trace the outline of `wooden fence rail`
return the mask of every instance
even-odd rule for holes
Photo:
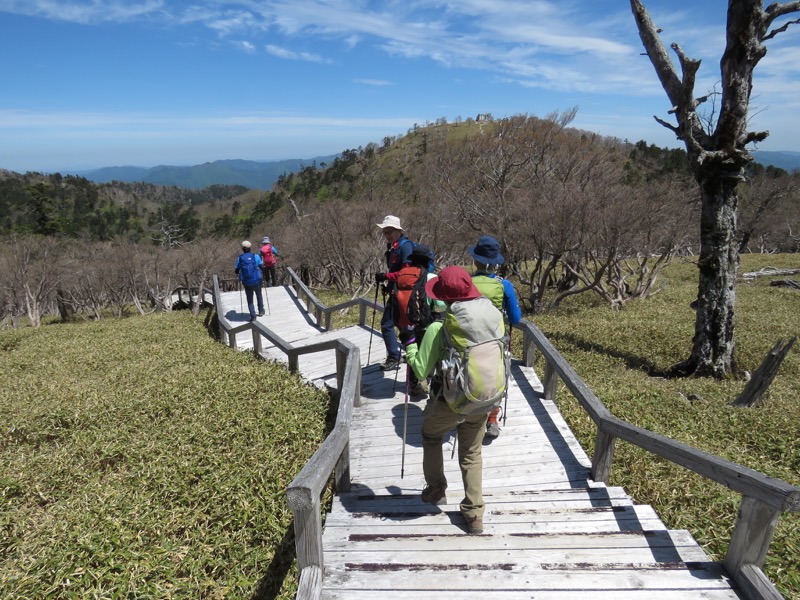
[[[783,598],[761,571],[780,513],[800,511],[800,489],[785,482],[626,422],[613,415],[535,325],[524,320],[515,326],[523,332],[523,361],[526,366],[533,367],[537,350],[545,360],[543,385],[546,399],[555,401],[558,379],[572,393],[598,427],[592,463],[593,480],[608,483],[617,439],[621,439],[717,482],[743,495],[729,546],[723,565],[751,600],[777,600]],[[220,333],[234,348],[236,333],[252,330],[255,354],[261,357],[261,339],[266,338],[287,355],[290,370],[296,371],[300,354],[336,349],[339,404],[335,427],[287,489],[288,504],[293,512],[300,583],[296,597],[303,600],[320,597],[324,561],[322,550],[321,496],[332,473],[337,492],[346,492],[350,489],[349,434],[353,408],[360,406],[361,365],[359,348],[344,340],[336,340],[295,348],[261,324],[254,322],[230,328],[220,323]],[[329,308],[317,299],[291,268],[286,267],[286,282],[305,303],[307,312],[314,315],[319,326],[329,330],[332,312],[359,305],[359,324],[365,326],[367,309],[383,310],[383,305],[364,298],[358,298]],[[220,306],[220,289],[216,274],[214,280],[214,304]]]
[[[543,383],[546,399],[555,401],[557,384],[559,377],[598,427],[592,462],[592,478],[608,484],[616,439],[622,439],[660,457],[693,471],[706,478],[717,482],[743,495],[727,554],[722,562],[726,569],[751,599],[777,599],[782,597],[761,571],[780,513],[800,511],[800,489],[785,482],[626,422],[614,416],[608,410],[538,328],[528,321],[522,321],[516,327],[524,332],[523,361],[528,366],[533,367],[537,350],[544,356],[545,370]]]

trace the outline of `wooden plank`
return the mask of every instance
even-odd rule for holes
[[[444,570],[420,563],[402,564],[353,564],[340,568],[326,565],[323,589],[337,587],[340,591],[369,589],[376,593],[386,590],[407,590],[414,593],[415,598],[420,598],[419,593],[458,590],[524,590],[533,595],[540,590],[559,590],[570,589],[577,594],[585,590],[612,590],[617,591],[650,589],[661,590],[666,588],[692,590],[715,590],[730,589],[731,584],[720,567],[713,563],[704,563],[593,565],[583,569],[575,565],[550,564],[538,566],[516,565],[506,562],[487,562],[483,566],[469,565],[454,565]]]
[[[495,590],[490,588],[477,592],[473,590],[446,590],[446,594],[441,590],[433,590],[425,593],[414,590],[413,595],[414,600],[486,600],[574,600],[578,599],[583,600],[741,600],[739,596],[730,590],[706,589],[653,589],[601,590],[585,589],[577,592],[572,589],[558,589],[530,591],[525,589]],[[373,590],[349,589],[342,591],[335,589],[323,589],[321,600],[386,600],[409,600],[410,594],[407,590]]]

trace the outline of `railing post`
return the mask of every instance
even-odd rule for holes
[[[544,391],[544,399],[551,401],[555,401],[558,378],[554,365],[550,361],[546,361],[543,385]]]
[[[534,367],[536,358],[536,347],[533,341],[533,337],[530,333],[527,327],[523,329],[523,364],[527,367]]]
[[[603,431],[598,424],[598,428],[592,462],[592,479],[597,482],[609,483],[611,468],[615,447],[616,437]]]
[[[335,489],[337,493],[345,493],[349,491],[351,486],[350,466],[349,439],[335,465],[334,475],[335,481]]]
[[[744,496],[739,508],[730,543],[723,564],[730,575],[735,578],[743,565],[750,564],[762,569],[771,541],[774,530],[780,515],[779,511],[752,497]]]
[[[359,304],[359,325],[364,326],[367,320],[367,305],[364,301]]]
[[[336,357],[337,388],[340,394],[340,402],[344,379],[347,361],[347,356],[348,352],[346,348],[338,344],[335,351]]]
[[[254,355],[258,358],[260,358],[262,349],[262,337],[258,329],[255,325],[251,325]]]
[[[299,355],[295,352],[290,351],[287,355],[288,367],[290,372],[294,373],[298,372],[299,366]]]
[[[319,497],[315,497],[311,490],[304,488],[291,488],[289,492],[289,504],[294,517],[295,544],[299,571],[308,566],[323,567],[322,528],[320,501]]]

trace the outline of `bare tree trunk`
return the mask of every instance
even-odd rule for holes
[[[676,373],[718,377],[728,377],[735,372],[734,349],[734,323],[735,283],[739,260],[737,238],[737,205],[736,182],[717,181],[704,185],[701,219],[701,243],[698,263],[699,273],[698,300],[692,351],[688,360],[674,367]]]

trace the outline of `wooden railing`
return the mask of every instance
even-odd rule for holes
[[[616,439],[624,440],[660,457],[686,468],[741,494],[742,499],[729,546],[723,565],[748,598],[777,600],[783,598],[761,570],[771,542],[775,526],[782,512],[800,512],[800,489],[785,482],[626,422],[614,416],[604,405],[537,327],[528,321],[522,321],[516,327],[524,332],[523,361],[525,365],[533,367],[537,350],[543,355],[545,362],[543,383],[545,399],[555,400],[558,378],[563,382],[598,427],[592,463],[592,478],[608,484]]]
[[[350,488],[350,472],[349,439],[353,408],[360,406],[361,374],[360,349],[349,341],[339,339],[295,347],[257,321],[230,327],[218,318],[220,339],[236,348],[236,334],[251,330],[255,355],[262,358],[262,339],[266,339],[286,354],[290,371],[297,372],[300,355],[334,349],[336,353],[337,383],[339,402],[335,425],[324,441],[287,489],[287,499],[294,518],[295,546],[300,575],[297,597],[301,599],[318,598],[321,589],[323,563],[321,497],[332,472],[336,492],[347,492]],[[293,289],[298,299],[305,302],[307,313],[315,315],[318,326],[329,330],[332,313],[353,306],[359,306],[359,323],[365,326],[369,307],[382,312],[383,305],[361,298],[330,307],[323,305],[300,279],[292,269],[287,266],[286,273],[289,287]],[[221,306],[219,279],[214,275],[214,306]]]

